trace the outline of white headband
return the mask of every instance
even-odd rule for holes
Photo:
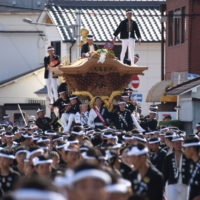
[[[185,140],[181,137],[177,137],[179,138],[174,138],[173,137],[172,142],[180,141],[184,141]]]
[[[10,137],[8,138],[13,137],[15,136],[13,135],[9,135],[5,134],[5,137]]]
[[[55,132],[51,132],[45,131],[45,135],[53,135],[54,136],[58,134]]]
[[[149,144],[153,144],[160,143],[160,139],[158,137],[158,140],[152,141],[148,141]]]
[[[191,143],[186,143],[181,146],[186,147],[200,146],[200,142],[193,142]]]
[[[16,156],[21,153],[25,153],[28,154],[28,151],[26,150],[20,150],[16,152],[15,155]]]
[[[74,174],[73,178],[72,183],[73,184],[79,181],[89,177],[96,178],[101,180],[107,184],[110,184],[111,182],[111,178],[109,174],[101,170],[97,169],[85,169],[87,170],[83,170]]]
[[[124,135],[124,136],[121,137],[126,140],[132,140],[136,138],[133,136],[129,137]]]
[[[73,97],[70,97],[69,100],[72,100],[77,98],[77,96]]]
[[[16,156],[3,153],[0,153],[0,157],[3,157],[11,159],[15,159],[15,157]]]
[[[48,51],[52,50],[56,50],[53,48],[48,48]]]
[[[33,150],[32,152],[29,152],[28,156],[29,154],[29,159],[30,157],[31,156],[35,154],[35,153],[39,153],[43,154],[44,152],[44,150],[40,148],[40,149]]]
[[[51,164],[53,162],[52,159],[44,160],[40,160],[38,159],[40,158],[36,157],[31,161],[33,161],[33,165],[36,166],[42,164],[48,164],[46,163]]]
[[[50,142],[50,139],[46,138],[44,139],[40,138],[37,142],[38,143],[46,142]]]
[[[128,156],[132,156],[133,155],[137,156],[141,155],[146,154],[148,153],[148,149],[146,146],[144,149],[140,150],[139,151],[138,147],[134,146],[134,148],[133,146],[129,152],[128,150]]]
[[[126,95],[123,95],[120,97],[124,98],[128,98],[130,96]]]
[[[128,187],[125,185],[121,183],[117,183],[117,184],[108,185],[106,188],[107,192],[112,193],[127,193],[129,188],[130,187]]]
[[[133,139],[136,139],[143,142],[147,142],[148,141],[144,138],[141,138],[137,136],[133,136]]]
[[[97,159],[93,156],[88,156],[86,152],[85,152],[81,154],[84,159],[92,160],[96,160]]]
[[[60,137],[52,139],[52,141],[63,141],[63,137]]]
[[[63,145],[56,145],[56,149],[60,149],[65,147],[65,144],[61,144]]]
[[[70,132],[73,134],[80,135],[85,135],[85,133],[86,132],[82,131],[77,132],[75,131]]]
[[[32,188],[25,189],[27,188],[21,188],[23,189],[19,189],[12,193],[13,194],[12,196],[17,200],[26,200],[30,198],[33,200],[56,200],[54,199],[59,200],[65,200],[65,198],[60,194],[52,191],[48,191],[36,189],[35,188],[31,189]]]

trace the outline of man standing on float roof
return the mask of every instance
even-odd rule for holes
[[[134,59],[135,43],[136,35],[140,45],[141,41],[141,37],[140,32],[138,26],[136,22],[132,20],[133,12],[132,10],[128,9],[126,12],[127,19],[126,19],[122,21],[121,22],[114,33],[115,38],[114,36],[113,42],[114,41],[120,32],[120,38],[122,42],[122,48],[120,56],[120,60],[123,64],[125,56],[127,48],[128,48],[128,58],[131,62],[131,65],[134,66]]]

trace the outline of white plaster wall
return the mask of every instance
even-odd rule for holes
[[[39,69],[41,70],[38,70],[34,73],[28,75],[18,79],[16,81],[12,82],[7,85],[3,86],[0,87],[0,105],[2,105],[6,103],[28,103],[28,99],[43,100],[46,98],[38,97],[34,92],[44,87],[44,77],[43,79],[44,73],[44,69]]]
[[[161,47],[160,43],[141,43],[141,45],[138,45],[137,43],[136,47],[135,52],[139,54],[140,55],[140,59],[137,65],[142,66],[147,66],[148,68],[148,70],[144,72],[144,76],[139,76],[140,81],[140,85],[138,89],[135,90],[139,91],[137,93],[143,94],[143,102],[141,103],[143,114],[148,114],[149,106],[151,103],[144,102],[146,101],[146,99],[147,95],[152,86],[161,81]]]
[[[6,80],[10,78],[37,68],[43,64],[44,50],[44,41],[38,33],[4,33],[0,32],[0,42],[1,46],[0,57],[1,62],[0,67],[1,71],[0,76],[0,81]],[[6,13],[0,12],[0,31],[36,31],[41,30],[34,26],[23,22],[22,20],[25,18],[30,18],[35,22],[38,17],[40,13]]]

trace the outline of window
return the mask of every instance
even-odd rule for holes
[[[55,49],[55,54],[59,56],[61,56],[61,42],[59,41],[52,41],[51,43],[51,47],[52,45]]]
[[[185,7],[184,7],[180,10],[182,10],[181,21],[181,43],[184,43],[185,42],[186,28],[186,24],[185,11]]]
[[[181,37],[180,32],[181,18],[181,10],[179,9],[177,9],[174,14],[174,43],[175,45],[180,44],[181,40],[180,35]]]
[[[186,20],[185,7],[180,8],[182,9],[177,9],[174,11],[172,11],[168,12],[168,46],[178,45],[185,42],[186,32]]]
[[[168,14],[168,45],[171,46],[173,45],[173,11],[170,11]]]

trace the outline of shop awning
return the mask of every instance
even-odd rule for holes
[[[176,102],[177,98],[176,96],[166,95],[166,89],[171,86],[172,86],[172,81],[170,80],[165,80],[160,82],[159,82],[152,87],[149,91],[146,99],[146,102]]]

